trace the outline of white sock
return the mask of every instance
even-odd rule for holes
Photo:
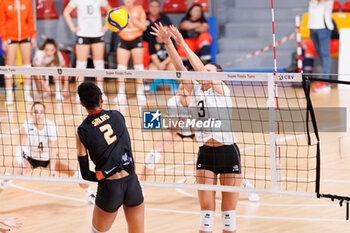
[[[7,88],[5,89],[6,91],[6,98],[9,99],[13,99],[13,92],[12,88]]]
[[[243,179],[242,181],[242,185],[245,187],[246,187],[248,183],[249,183],[247,179]]]
[[[55,92],[58,93],[60,92],[60,83],[58,82],[56,83],[55,84]]]
[[[137,94],[144,94],[144,89],[143,85],[138,85],[137,88]]]
[[[125,86],[119,86],[119,94],[125,94]]]
[[[24,86],[24,96],[27,97],[25,96],[30,96],[30,88],[32,87],[28,86]]]

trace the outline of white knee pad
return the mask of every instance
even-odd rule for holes
[[[161,154],[155,150],[152,149],[146,156],[144,163],[144,164],[147,169],[152,169],[152,171],[155,167],[155,164],[160,160],[161,156]]]
[[[123,65],[118,64],[117,69],[120,70],[127,70],[127,67]]]
[[[222,218],[223,230],[228,231],[235,231],[236,229],[236,212],[235,210],[232,210],[228,211],[223,211],[222,214]]]
[[[79,69],[86,69],[87,65],[87,61],[76,61],[76,68]]]
[[[134,65],[134,69],[138,71],[143,71],[144,69],[144,65],[142,64],[138,64],[140,65]]]
[[[102,232],[98,231],[93,227],[95,226],[92,226],[91,231],[91,233],[107,233],[110,231]]]
[[[93,60],[94,68],[97,69],[104,69],[104,61],[102,60]]]
[[[212,230],[214,222],[214,216],[215,212],[213,211],[207,210],[204,210],[200,211],[200,225],[199,230],[201,231],[212,232]]]

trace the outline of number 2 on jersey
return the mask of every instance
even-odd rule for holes
[[[104,125],[99,128],[102,133],[104,133],[104,137],[108,145],[109,145],[116,141],[117,137],[116,135],[112,136],[114,132],[110,124],[105,124],[107,125]]]

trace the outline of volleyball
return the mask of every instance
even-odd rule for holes
[[[129,22],[129,15],[127,11],[121,8],[113,8],[108,12],[106,17],[105,20],[107,25],[109,29],[115,32],[121,31],[122,30],[128,26]]]

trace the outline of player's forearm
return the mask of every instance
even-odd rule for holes
[[[160,68],[161,62],[156,54],[152,54],[151,57],[152,62],[156,67],[157,65],[158,70]]]
[[[91,171],[90,172],[88,157],[89,156],[85,155],[83,156],[78,156],[79,166],[80,164],[80,169],[82,177],[84,180],[93,181],[98,181],[98,180],[95,173]]]
[[[180,45],[183,49],[186,55],[195,71],[206,71],[204,67],[204,65],[200,59],[189,47],[186,43],[184,43]]]
[[[56,152],[52,151],[51,154],[56,155],[51,158],[50,159],[50,171],[55,171],[57,159],[58,159],[58,154],[57,156]]]
[[[176,70],[181,71],[187,71],[186,67],[184,66],[181,58],[177,52],[177,51],[171,40],[169,39],[170,40],[165,43],[168,54]]]
[[[70,15],[70,12],[66,9],[63,13],[64,18],[69,28],[72,32],[74,32],[75,26],[73,23],[72,19]]]
[[[224,95],[224,89],[221,81],[219,80],[213,80],[212,83],[212,87],[214,91],[215,92],[220,95]]]

